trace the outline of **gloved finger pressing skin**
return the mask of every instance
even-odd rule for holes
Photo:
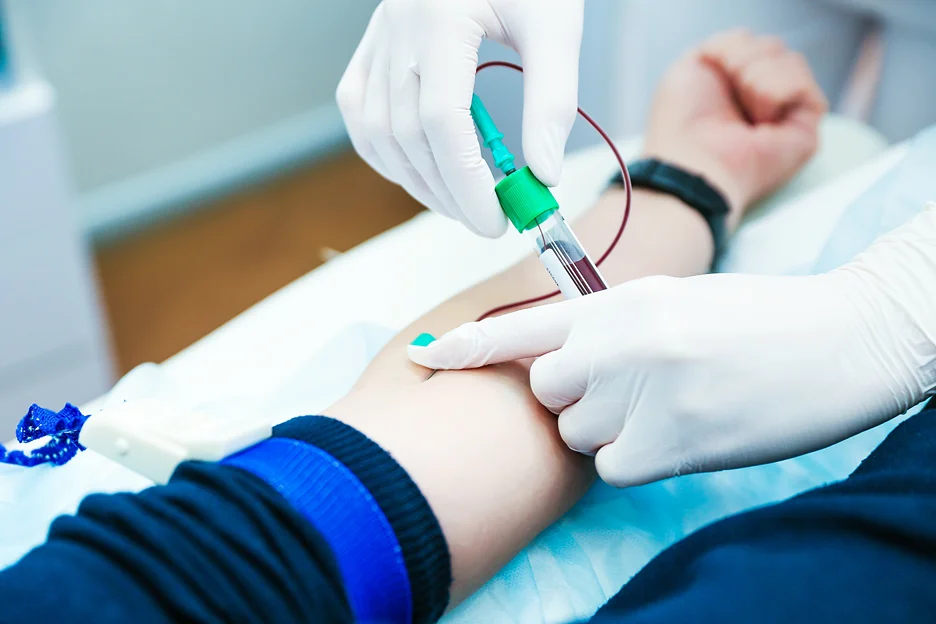
[[[373,147],[390,175],[392,180],[401,186],[415,199],[424,205],[433,209],[435,202],[431,192],[419,173],[410,162],[394,135],[391,120],[391,106],[389,81],[391,47],[389,30],[385,30],[381,33],[378,43],[378,52],[375,56],[367,86],[367,96],[364,107],[364,124]]]
[[[595,466],[600,478],[613,487],[634,487],[679,476],[694,474],[700,472],[700,466],[687,461],[673,449],[663,448],[646,449],[638,446],[625,428],[614,442],[601,447],[595,455]]]
[[[373,14],[363,37],[339,83],[336,93],[336,100],[343,118],[353,147],[361,158],[384,178],[393,181],[393,176],[385,165],[367,136],[364,110],[368,95],[367,89],[376,53],[383,14],[384,5],[379,5]]]
[[[408,355],[413,362],[432,369],[441,370],[451,370],[480,367],[492,364],[540,356],[560,348],[566,341],[583,299],[578,299],[546,305],[463,325],[447,333],[425,347],[408,346]],[[589,296],[597,297],[600,293]]]
[[[560,348],[536,359],[530,370],[530,383],[532,392],[539,402],[556,415],[583,397],[587,389],[587,371],[582,371],[584,362],[569,356],[565,348]]]
[[[494,191],[494,177],[483,158],[470,112],[479,48],[485,32],[478,23],[462,15],[455,15],[439,10],[437,16],[438,22],[426,29],[419,56],[419,66],[421,86],[419,108],[420,117],[438,169],[455,202],[456,217],[471,229],[486,237],[500,237],[506,230],[507,222]]]
[[[389,50],[390,64],[390,115],[392,132],[407,160],[426,185],[430,198],[425,205],[441,215],[452,219],[456,218],[455,204],[437,166],[419,116],[419,107],[421,83],[412,42],[401,42]],[[391,14],[390,20],[394,22],[416,19],[414,15],[405,13]],[[406,33],[406,29],[398,24],[392,24],[394,32]]]
[[[596,404],[587,389],[584,395],[578,402],[571,405],[561,412],[558,421],[559,432],[563,440],[570,449],[584,454],[593,455],[601,448],[614,442],[620,433],[623,419],[623,415],[608,412],[608,405]]]
[[[536,32],[534,41],[518,41],[518,47],[524,63],[523,153],[529,166],[538,179],[548,186],[557,186],[560,180],[565,147],[577,115],[577,102],[579,71],[578,65],[566,58],[568,48],[580,48],[582,26],[569,25],[561,32]]]
[[[623,440],[619,439],[600,448],[595,455],[595,466],[600,478],[613,487],[631,487],[641,485],[672,476],[655,471],[651,468],[649,471],[639,465],[635,458],[629,454]]]

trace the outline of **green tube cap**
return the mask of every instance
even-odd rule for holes
[[[534,176],[529,167],[524,167],[503,179],[496,185],[495,190],[502,208],[508,218],[517,230],[522,233],[535,225],[538,218],[559,208],[558,203],[548,188]]]

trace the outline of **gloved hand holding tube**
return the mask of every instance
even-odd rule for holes
[[[560,435],[573,450],[593,453],[600,476],[614,486],[631,486],[683,474],[748,466],[780,460],[828,446],[883,422],[906,410],[936,390],[936,299],[927,284],[936,284],[936,204],[931,204],[911,222],[885,236],[848,264],[827,274],[801,277],[710,275],[682,279],[655,277],[635,281],[589,296],[460,326],[426,347],[410,347],[411,360],[433,369],[460,369],[537,356],[530,372],[532,390],[540,402],[559,416]]]
[[[494,177],[482,157],[469,110],[474,89],[479,47],[485,37],[512,47],[519,53],[524,70],[523,152],[534,175],[549,187],[559,183],[564,148],[577,113],[578,69],[584,14],[584,0],[383,0],[377,9],[339,85],[336,96],[353,145],[362,158],[385,178],[398,184],[429,209],[459,221],[481,236],[499,237],[508,225],[494,192]]]

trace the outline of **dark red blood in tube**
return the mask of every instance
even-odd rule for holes
[[[579,252],[571,249],[569,245],[557,241],[548,243],[545,247],[546,250],[552,250],[562,264],[564,268],[575,284],[580,293],[584,295],[608,289],[597,268],[587,257],[582,257],[578,260],[573,261],[570,259],[581,254]]]
[[[592,292],[598,292],[607,288],[596,268],[586,257],[572,264],[577,274],[583,277],[588,288],[582,294],[588,294]],[[576,280],[578,283],[578,277],[576,276]]]

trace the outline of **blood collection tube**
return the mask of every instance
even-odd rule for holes
[[[517,230],[532,240],[540,259],[565,298],[572,298],[607,289],[607,285],[594,262],[590,258],[560,213],[558,203],[548,188],[537,179],[527,166],[506,176],[495,188],[500,203],[506,215]]]
[[[495,190],[502,208],[514,227],[533,241],[540,259],[565,298],[572,298],[607,289],[606,283],[578,240],[561,215],[558,203],[548,188],[538,180],[528,167],[516,170],[514,157],[503,143],[504,135],[499,131],[478,95],[473,95],[470,111],[476,124],[484,146],[490,149],[496,166],[507,176],[496,185]]]

